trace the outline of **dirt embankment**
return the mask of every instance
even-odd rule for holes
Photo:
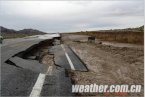
[[[90,31],[86,32],[79,32],[74,34],[79,35],[85,35],[83,34],[87,35],[94,36],[98,39],[106,41],[113,41],[123,43],[127,43],[138,44],[142,44],[143,46],[144,42],[144,32],[142,31],[143,32],[133,31],[101,31],[103,32],[99,31],[95,31],[97,32],[93,31],[92,32]]]
[[[63,37],[62,38],[64,43],[70,45],[71,47],[81,59],[82,59],[89,69],[89,72],[72,72],[72,79],[74,80],[75,84],[94,84],[92,83],[101,84],[108,84],[106,85],[115,84],[129,84],[127,85],[136,84],[141,84],[143,87],[144,77],[144,64],[143,60],[144,54],[143,48],[136,48],[120,47],[116,47],[108,45],[99,44],[83,42],[79,42],[78,40],[83,40],[83,41],[87,40],[87,37],[85,36],[77,36],[75,39],[75,36],[67,35],[63,35]],[[144,93],[142,93],[138,95],[142,95]],[[85,94],[79,94],[82,95],[87,95]],[[77,43],[76,41],[77,39]]]

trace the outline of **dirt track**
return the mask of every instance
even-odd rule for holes
[[[94,43],[87,43],[87,36],[69,35],[65,34],[61,36],[64,43],[69,45],[84,62],[85,63],[89,70],[89,72],[72,72],[72,79],[73,79],[75,84],[90,84],[94,83],[101,84],[129,84],[127,85],[136,84],[141,84],[143,87],[144,77],[144,65],[143,58],[144,56],[143,51],[143,47],[137,47],[139,48],[133,47],[117,47],[109,45],[100,44]],[[135,94],[129,94],[132,95],[137,95]],[[82,95],[86,95],[84,94],[79,94]],[[142,95],[142,92],[141,94],[138,95]]]

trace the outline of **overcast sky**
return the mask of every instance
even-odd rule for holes
[[[32,28],[47,32],[62,32],[79,31],[92,30],[109,29],[120,28],[133,27],[142,26],[144,23],[144,0],[122,0],[124,1],[119,0],[119,1],[115,0],[111,0],[105,1],[106,0],[102,1],[0,1],[0,26],[3,26],[9,28],[18,30],[26,28]]]

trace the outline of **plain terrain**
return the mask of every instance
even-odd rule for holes
[[[144,63],[143,59],[144,55],[143,46],[137,45],[128,46],[128,44],[120,44],[123,46],[119,47],[119,43],[116,45],[106,45],[102,43],[103,44],[99,44],[97,41],[94,43],[88,43],[87,41],[87,37],[89,36],[83,35],[62,34],[62,39],[63,43],[69,45],[74,51],[82,60],[85,63],[89,70],[89,72],[71,72],[73,82],[76,84],[91,84],[95,83],[100,84],[108,84],[106,85],[115,84],[129,84],[127,85],[136,84],[141,84],[143,87],[144,78],[143,80],[144,72]],[[95,94],[88,94],[82,93],[84,94],[77,94],[80,95],[97,95]],[[143,95],[143,93],[139,94],[126,94],[129,95]],[[104,94],[99,94],[102,95]]]
[[[113,41],[117,42],[124,43],[139,44],[142,44],[143,46],[144,42],[144,26],[140,26],[140,27],[133,28],[119,29],[108,30],[92,31],[87,31],[75,32],[72,34],[81,35],[87,35],[96,37],[96,38],[101,40],[115,42]]]

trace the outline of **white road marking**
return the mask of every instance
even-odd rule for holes
[[[65,55],[69,63],[72,70],[75,70],[74,66],[72,62],[65,49],[63,45],[61,43],[61,46],[63,49],[65,53]]]
[[[48,75],[52,75],[52,71],[53,67],[51,66],[49,66],[49,67],[46,74]]]
[[[45,78],[46,75],[41,73],[40,73],[34,86],[31,92],[30,97],[39,97],[42,89]]]
[[[52,70],[52,66],[49,66],[46,74],[44,74],[40,73],[34,86],[31,92],[29,97],[40,97],[40,94],[45,80],[46,75],[51,75]]]
[[[52,68],[53,70],[52,66],[49,66],[47,71],[46,74],[44,74],[40,73],[34,86],[31,92],[29,97],[39,97],[44,83],[46,75],[51,75],[52,73]],[[65,53],[65,55],[69,63],[72,70],[75,70],[74,66],[72,62],[65,49],[63,45],[60,46],[63,48],[63,49]]]

